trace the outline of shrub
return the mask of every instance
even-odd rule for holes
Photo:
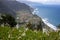
[[[1,16],[2,19],[0,19],[0,24],[4,23],[2,24],[6,25],[7,24],[8,26],[8,23],[10,27],[15,27],[17,23],[16,23],[15,19],[12,15],[6,14],[2,15]]]

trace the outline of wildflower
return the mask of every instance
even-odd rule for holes
[[[25,32],[21,35],[24,36],[26,35]]]

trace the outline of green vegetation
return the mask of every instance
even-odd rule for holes
[[[17,23],[16,24],[15,18],[10,15],[7,14],[1,15],[0,24],[1,26],[3,23],[4,27],[0,26],[0,40],[60,40],[60,31],[56,32],[43,33],[42,30],[42,26],[41,22],[42,24],[41,20],[38,25],[37,25],[35,29],[34,25],[35,27],[35,24],[31,24],[29,21],[27,24],[24,25],[21,25],[20,28],[16,29],[18,28],[15,27]],[[12,27],[14,28],[11,28]]]
[[[32,30],[34,30],[33,27],[34,25],[29,22],[26,24],[26,27]]]
[[[43,31],[42,30],[42,23],[41,20],[37,26],[37,30]]]
[[[17,24],[14,17],[8,14],[2,14],[1,17],[0,21],[0,25],[3,24],[4,26],[9,25],[11,27],[13,27]]]
[[[38,30],[42,31],[42,23],[40,21],[38,25],[30,23],[29,21],[26,25],[26,27],[32,30],[36,30],[40,31]]]
[[[14,28],[16,27],[12,28],[11,28],[7,26],[3,27],[0,27],[0,40],[60,40],[60,32],[50,32],[49,35],[46,34],[40,31],[36,31],[36,30],[33,31],[27,28],[21,27],[18,29]]]

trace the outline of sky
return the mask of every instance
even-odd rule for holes
[[[19,1],[27,1],[39,3],[46,4],[60,4],[60,0],[16,0]]]

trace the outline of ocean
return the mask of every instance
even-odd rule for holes
[[[59,24],[60,24],[60,6],[58,5],[59,6],[55,5],[47,5],[41,6],[38,5],[34,7],[37,8],[38,13],[36,13],[36,14],[44,19],[46,19],[52,24],[56,26]]]

